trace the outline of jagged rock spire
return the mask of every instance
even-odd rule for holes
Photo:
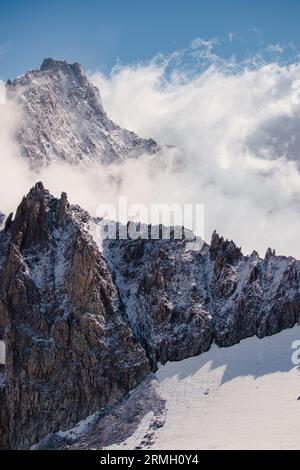
[[[266,252],[265,257],[265,259],[268,259],[275,256],[276,254],[275,250],[270,247],[269,247]]]
[[[72,64],[68,64],[67,61],[50,58],[45,58],[42,63],[41,67],[40,68],[41,71],[52,70],[67,70],[71,68],[72,69],[82,70],[80,64],[76,63]]]
[[[210,252],[211,260],[216,260],[217,256],[222,256],[225,262],[232,264],[238,261],[242,256],[241,248],[237,247],[233,241],[226,240],[222,237],[220,237],[218,233],[214,230],[211,240],[210,247]]]
[[[0,448],[28,448],[50,432],[69,428],[93,413],[119,400],[149,374],[150,366],[144,350],[135,342],[120,305],[118,293],[105,261],[85,227],[90,217],[77,206],[69,207],[65,192],[60,200],[51,196],[41,183],[37,183],[23,199],[9,228],[10,233],[0,232],[0,336],[5,341],[7,362],[0,378]]]

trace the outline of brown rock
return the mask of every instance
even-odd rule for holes
[[[6,345],[5,386],[0,392],[1,411],[0,432],[0,447],[26,449],[50,432],[67,429],[89,415],[119,400],[149,373],[149,365],[144,350],[135,342],[128,324],[124,318],[118,297],[118,293],[106,264],[91,236],[83,228],[83,220],[87,215],[78,208],[69,205],[65,193],[59,201],[52,197],[39,182],[23,200],[17,211],[15,219],[1,236],[2,262],[0,266],[0,339],[4,339]]]

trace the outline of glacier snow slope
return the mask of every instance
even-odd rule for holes
[[[255,337],[243,341],[239,344],[228,348],[219,348],[214,345],[207,353],[178,362],[168,363],[160,368],[157,374],[166,403],[167,412],[165,426],[160,430],[153,447],[157,449],[300,449],[299,429],[300,415],[300,369],[292,363],[291,357],[294,351],[291,344],[296,340],[300,340],[300,327],[298,326],[273,336],[260,339]]]
[[[166,418],[164,426],[157,430],[154,441],[150,448],[158,450],[205,449],[300,449],[299,429],[300,415],[300,368],[292,363],[292,343],[300,338],[300,325],[273,336],[260,339],[255,337],[244,340],[239,344],[228,348],[219,348],[213,345],[210,351],[201,355],[178,362],[170,362],[160,367],[156,375],[159,381],[162,396],[166,401]],[[145,418],[133,435],[121,444],[112,448],[123,449],[143,448],[141,437],[147,433]]]

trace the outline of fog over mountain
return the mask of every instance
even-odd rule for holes
[[[300,248],[298,239],[300,180],[299,176],[300,142],[299,76],[300,68],[296,58],[294,63],[287,64],[283,62],[280,52],[270,55],[270,48],[263,54],[252,57],[241,63],[234,59],[225,60],[214,54],[214,42],[197,40],[186,50],[177,52],[167,57],[159,56],[149,63],[119,66],[108,76],[98,73],[92,75],[92,81],[100,87],[103,103],[109,115],[121,125],[130,128],[142,136],[150,135],[161,144],[172,144],[180,148],[184,168],[180,176],[171,173],[169,178],[172,188],[176,186],[179,193],[184,186],[184,199],[205,203],[206,238],[208,239],[214,227],[227,236],[232,237],[249,253],[255,246],[262,254],[270,243],[281,253],[300,256]]]
[[[9,88],[23,88],[21,95],[22,107],[17,100],[2,107],[5,112],[0,115],[2,134],[6,128],[10,130],[1,140],[2,178],[3,184],[1,189],[2,213],[14,210],[17,202],[31,184],[41,179],[56,196],[63,190],[67,191],[72,202],[79,203],[94,213],[100,203],[117,203],[118,195],[128,195],[129,203],[176,202],[205,203],[205,236],[208,241],[214,228],[226,236],[234,238],[249,254],[255,247],[262,255],[270,244],[280,253],[300,256],[300,248],[298,240],[299,176],[299,109],[297,83],[299,64],[281,65],[279,55],[268,62],[255,58],[239,64],[234,60],[224,61],[213,53],[214,43],[197,40],[186,50],[175,53],[169,57],[158,56],[148,63],[119,66],[108,76],[93,72],[89,78],[100,88],[101,102],[96,90],[88,81],[80,66],[62,65],[73,77],[68,87],[64,87],[59,77],[62,72],[43,64],[42,71],[35,71],[17,79]],[[85,99],[92,94],[97,106],[109,130],[97,127],[95,113]],[[62,100],[65,108],[51,123],[51,113],[46,119],[38,109],[61,109]],[[94,116],[88,128],[78,125],[79,116]],[[89,161],[90,167],[82,171],[72,162]],[[56,145],[49,144],[49,129],[54,132]],[[39,177],[28,168],[28,160],[34,163]],[[21,147],[16,145],[16,132],[24,138]],[[109,140],[101,142],[100,135],[107,133]],[[84,86],[76,87],[76,80],[84,80]],[[16,183],[17,191],[11,189],[12,177]],[[25,162],[15,164],[21,153]],[[152,152],[156,149],[154,139],[161,148],[160,152]],[[47,77],[41,88],[39,82],[42,76]],[[40,161],[47,162],[47,167],[39,168]],[[123,131],[117,125],[136,133]],[[64,139],[58,138],[61,131]],[[132,154],[135,158],[123,157]]]

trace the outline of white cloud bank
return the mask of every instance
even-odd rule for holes
[[[190,49],[167,58],[157,58],[150,63],[131,66],[117,66],[109,77],[96,72],[91,79],[100,89],[105,109],[113,120],[145,137],[152,137],[162,144],[173,144],[180,148],[182,168],[180,172],[154,176],[147,179],[147,188],[155,192],[164,190],[168,198],[179,195],[187,202],[204,203],[206,210],[206,237],[208,240],[214,228],[227,237],[233,238],[247,252],[257,249],[262,255],[270,244],[280,253],[300,256],[300,243],[299,239],[300,221],[299,213],[300,205],[300,104],[298,87],[293,88],[293,83],[300,78],[300,65],[281,66],[275,62],[266,64],[260,55],[239,65],[235,60],[223,61],[213,53],[213,42],[195,41]],[[192,68],[187,57],[192,55],[197,64],[197,72]]]
[[[300,219],[299,215],[300,203],[300,109],[298,88],[293,88],[293,83],[300,78],[300,65],[281,66],[275,62],[265,64],[260,55],[239,65],[233,58],[225,62],[214,53],[215,41],[195,40],[188,50],[175,53],[169,57],[157,57],[149,63],[130,66],[117,66],[109,77],[96,72],[91,78],[100,89],[104,106],[109,116],[119,124],[145,137],[154,137],[160,144],[177,146],[177,150],[167,150],[158,158],[154,157],[128,161],[110,168],[94,168],[84,172],[54,164],[37,176],[30,173],[25,164],[18,159],[12,135],[17,115],[16,110],[7,108],[0,116],[0,167],[1,171],[0,208],[3,212],[14,210],[21,197],[38,178],[56,195],[63,190],[68,192],[70,200],[95,213],[98,204],[117,203],[117,195],[127,195],[130,203],[176,202],[205,204],[205,235],[208,242],[214,228],[225,237],[231,237],[248,253],[255,249],[262,255],[270,244],[279,253],[300,257]]]
[[[22,118],[21,112],[13,102],[4,100],[0,105],[0,211],[7,214],[11,211],[14,211],[16,207],[20,202],[23,195],[27,193],[32,181],[31,175],[28,167],[25,161],[18,156],[19,149],[16,143],[15,134],[16,127]]]

